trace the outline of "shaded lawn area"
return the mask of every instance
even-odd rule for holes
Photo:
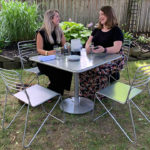
[[[67,123],[63,124],[52,118],[49,118],[45,125],[31,145],[30,150],[67,150],[128,150],[148,150],[150,147],[150,125],[139,113],[134,107],[133,110],[137,135],[137,143],[135,144],[130,143],[113,121],[108,115],[106,115],[100,119],[95,122],[91,121],[91,113],[87,113],[83,115],[76,115],[66,114],[66,122]],[[0,128],[0,150],[22,150],[22,139],[24,124],[26,109],[24,109],[21,114],[16,120],[12,126],[6,131],[2,132]],[[130,131],[132,131],[129,115],[128,108],[127,106],[118,104],[115,103],[112,111],[121,123],[127,130],[132,135]],[[41,107],[37,107],[36,109],[30,109],[30,119],[33,121],[29,121],[30,128],[28,130],[27,138],[31,138],[32,135],[38,127],[38,126],[45,115],[43,111],[41,114]],[[146,92],[135,98],[134,101],[150,116],[150,98],[146,90]],[[11,119],[17,108],[19,108],[20,104],[15,98],[9,97],[9,103],[7,111],[9,115],[6,120],[7,122]],[[132,78],[137,68],[141,65],[150,64],[150,60],[139,61],[129,62],[129,70]],[[2,110],[4,103],[5,93],[4,89],[5,89],[1,79],[0,80],[0,121],[2,118]],[[96,106],[95,117],[100,113],[104,112],[104,110],[97,101]],[[126,70],[121,71],[121,81],[128,83],[127,78]],[[45,76],[41,76],[40,79],[41,84],[46,87],[48,82],[48,80]],[[54,112],[58,117],[62,117],[62,113],[58,105]],[[69,95],[73,95],[73,83],[71,92],[65,92],[64,99]],[[24,78],[25,82],[30,78],[32,78],[32,76],[28,74],[24,74]],[[47,109],[55,103],[51,103],[46,103]],[[110,105],[112,101],[105,100],[106,105]]]

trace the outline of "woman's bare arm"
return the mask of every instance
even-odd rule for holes
[[[43,39],[40,33],[37,34],[37,39],[36,43],[37,47],[37,52],[42,55],[52,55],[56,53],[55,50],[47,51],[43,49]]]
[[[93,37],[94,36],[90,36],[88,40],[87,41],[85,46],[87,54],[88,53],[90,53],[91,49],[90,51],[90,47]]]
[[[106,47],[107,51],[107,53],[118,53],[120,50],[122,46],[122,41],[115,41],[113,46],[111,47]],[[104,52],[104,47],[100,46],[99,47],[99,48],[95,50],[92,51],[95,53],[100,53]]]

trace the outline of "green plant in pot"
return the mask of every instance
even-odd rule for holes
[[[80,39],[83,45],[84,45],[88,38],[91,34],[91,30],[90,30],[84,26],[84,25],[80,23],[70,22],[61,22],[60,25],[63,31],[66,38],[66,41],[70,42],[72,38],[73,39]]]
[[[16,1],[12,0],[7,1],[5,0],[1,0],[0,3],[1,7],[0,14],[0,29],[1,33],[0,34],[0,42],[3,38],[6,43],[8,46],[10,42],[17,42],[19,41],[33,39],[35,36],[35,32],[38,27],[37,17],[38,18],[37,6],[35,3],[31,4],[24,2],[23,3],[19,1],[15,0]]]

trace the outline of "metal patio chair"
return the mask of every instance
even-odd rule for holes
[[[50,116],[54,118],[63,123],[64,123],[65,119],[65,115],[63,110],[63,113],[64,119],[62,120],[53,115],[52,114],[52,113],[56,106],[62,99],[61,95],[53,91],[43,87],[37,84],[33,85],[29,87],[25,87],[25,86],[22,81],[21,77],[18,72],[11,70],[4,69],[0,68],[0,75],[6,87],[6,92],[4,108],[3,112],[2,129],[5,130],[9,128],[21,111],[24,107],[27,109],[25,121],[25,125],[24,129],[23,140],[22,144],[25,148],[29,147],[41,129]],[[43,104],[47,101],[55,97],[56,97],[57,97],[57,99],[55,103],[51,109],[47,112],[45,113],[47,114],[46,117],[36,132],[28,143],[29,144],[25,145],[26,134],[28,122],[29,109],[30,107],[34,108],[40,105],[44,108],[44,113],[46,110]],[[5,123],[7,103],[8,96],[9,94],[13,96],[22,102],[23,102],[22,106],[20,107],[18,111],[14,116],[13,118],[7,126],[5,124],[7,123]]]
[[[150,121],[148,118],[140,108],[135,103],[132,99],[143,91],[146,90],[148,90],[150,96],[149,82],[150,80],[150,65],[146,65],[146,66],[139,67],[135,73],[135,75],[131,85],[129,85],[116,81],[107,87],[96,92],[95,96],[95,100],[97,99],[104,108],[106,111],[106,112],[95,118],[94,121],[100,118],[104,115],[108,113],[117,125],[128,139],[131,142],[135,142],[136,140],[136,134],[134,122],[132,112],[131,104],[137,108],[137,109],[145,118],[149,123]],[[122,127],[111,112],[106,106],[100,98],[99,95],[102,95],[108,98],[109,99],[113,100],[113,102],[117,102],[121,104],[128,104],[130,114],[133,130],[134,136],[134,140],[131,139],[127,133]]]
[[[128,62],[130,50],[131,41],[129,40],[127,40],[125,39],[122,46],[122,49],[124,53],[124,69],[128,70],[127,71],[128,79],[130,85],[130,76],[128,66]],[[117,80],[111,75],[109,76],[109,82],[111,77],[115,82]]]
[[[123,43],[122,49],[124,53],[125,61],[125,68],[127,69],[127,73],[129,82],[130,85],[130,77],[128,65],[128,61],[130,52],[131,41],[130,40],[126,40],[126,38]]]
[[[29,57],[33,56],[38,55],[36,49],[36,41],[35,40],[31,40],[27,41],[22,41],[18,42],[18,46],[19,56],[20,57],[22,72],[23,70],[27,72],[33,73],[37,76],[31,80],[30,83],[31,83],[36,77],[39,85],[39,80],[38,76],[42,74],[40,72],[38,68],[39,67],[31,67],[26,69],[25,67],[28,63],[29,65]],[[21,75],[22,77],[22,73],[21,71]]]

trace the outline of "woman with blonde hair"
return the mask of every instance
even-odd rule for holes
[[[57,10],[48,10],[45,12],[43,24],[39,31],[37,31],[36,41],[37,45],[37,50],[39,54],[44,55],[52,55],[56,53],[56,52],[54,49],[54,45],[60,46],[64,46],[65,42],[66,42],[65,39],[63,32],[60,26],[59,25],[60,20],[59,11]],[[41,64],[37,64],[40,71],[42,73],[48,76],[50,83],[47,87],[63,95],[64,91],[65,90],[63,89],[70,90],[70,87],[72,78],[72,74],[69,72],[68,72],[52,67]]]
[[[121,49],[123,41],[123,36],[122,32],[118,26],[117,19],[114,11],[112,7],[110,6],[104,6],[100,9],[99,16],[99,21],[96,27],[93,31],[91,35],[86,43],[86,46],[85,46],[87,54],[91,52],[92,49],[92,53],[111,53],[109,54],[119,53],[123,55],[122,49]],[[124,62],[124,57],[121,58],[121,59],[102,65],[91,70],[80,74],[80,96],[87,97],[93,99],[94,97],[95,92],[107,86],[109,82],[109,77],[111,74],[114,78],[119,79],[120,76],[119,71],[123,68]],[[94,46],[95,47],[91,49],[91,42]]]

